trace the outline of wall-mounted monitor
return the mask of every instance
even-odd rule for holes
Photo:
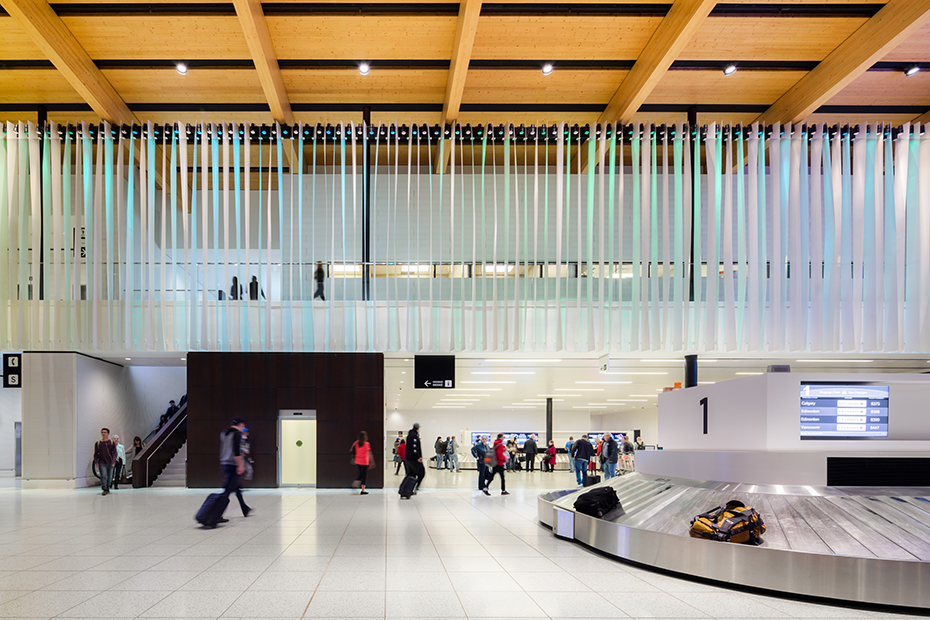
[[[514,432],[504,432],[504,441],[506,442],[511,439],[515,439],[517,446],[522,449],[524,443],[531,434],[535,434],[537,438],[537,444],[540,449],[544,448],[545,446],[540,433]],[[471,432],[471,438],[472,444],[478,441],[480,436],[489,436],[489,445],[493,444],[497,436],[497,432]]]
[[[867,439],[888,437],[890,386],[851,382],[835,383],[810,383],[800,384],[800,436],[801,440],[820,439]]]

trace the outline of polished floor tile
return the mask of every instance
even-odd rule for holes
[[[0,618],[134,620],[351,618],[363,620],[627,618],[884,618],[880,613],[746,594],[659,574],[610,559],[555,537],[536,521],[536,496],[544,489],[570,486],[570,475],[513,474],[506,477],[512,495],[487,497],[473,489],[474,475],[429,472],[423,492],[411,501],[400,501],[393,488],[361,497],[348,491],[296,489],[249,490],[248,501],[256,510],[244,519],[234,505],[226,515],[231,521],[214,530],[201,529],[191,518],[206,493],[187,489],[125,489],[105,499],[90,489],[71,491],[22,491],[14,487],[0,487]]]

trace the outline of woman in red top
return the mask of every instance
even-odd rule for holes
[[[354,462],[358,468],[358,477],[355,482],[359,483],[352,486],[360,486],[361,490],[360,494],[364,495],[368,494],[366,490],[367,474],[370,464],[371,448],[366,431],[360,431],[357,440],[351,445],[351,451],[354,456]]]
[[[405,464],[406,446],[405,440],[401,439],[396,449],[396,452],[394,460],[396,464],[395,475],[398,475],[401,465]],[[405,473],[406,471],[406,465],[405,467]]]
[[[553,439],[548,442],[548,447],[546,451],[547,456],[546,458],[548,465],[548,470],[550,473],[554,471],[554,469],[556,462],[556,450]]]

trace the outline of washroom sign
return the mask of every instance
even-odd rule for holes
[[[3,354],[3,388],[22,388],[22,372],[21,367],[22,355],[19,353],[12,353],[8,354]]]

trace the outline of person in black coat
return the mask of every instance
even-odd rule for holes
[[[535,435],[530,435],[524,443],[524,452],[526,457],[527,471],[534,472],[535,464],[535,458],[538,452],[537,444],[535,439]]]
[[[262,299],[265,299],[265,294],[260,288],[256,276],[252,276],[251,282],[249,284],[249,296],[250,300],[258,300],[260,294]]]
[[[586,434],[580,440],[576,441],[573,447],[573,451],[572,456],[575,461],[576,469],[576,479],[579,485],[583,486],[587,479],[588,462],[595,455],[595,451]]]
[[[232,284],[230,288],[230,292],[229,297],[230,300],[238,300],[242,299],[244,292],[243,286],[239,283],[237,276],[233,276],[232,280]]]
[[[325,272],[322,263],[318,261],[314,276],[317,283],[317,288],[313,296],[313,300],[319,297],[322,301],[325,301],[324,288]]]
[[[415,422],[406,439],[406,445],[405,462],[408,475],[415,476],[417,480],[414,492],[419,488],[425,476],[425,468],[423,464],[422,449],[419,432],[420,424]]]

